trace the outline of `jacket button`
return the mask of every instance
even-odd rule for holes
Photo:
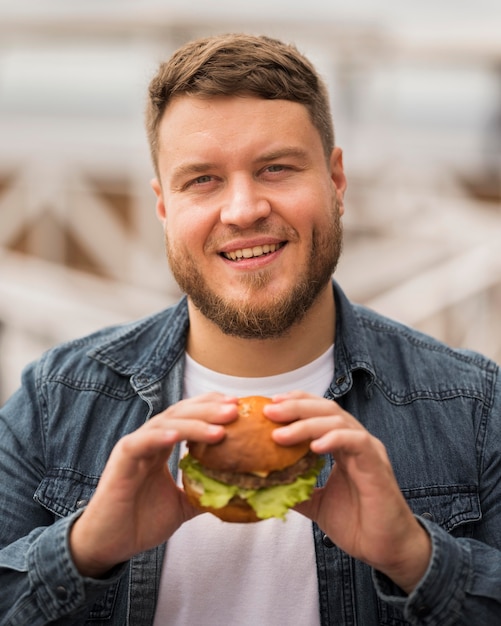
[[[86,499],[81,499],[76,502],[76,508],[79,509],[83,508],[84,507],[88,504],[88,500]]]
[[[56,595],[58,599],[63,601],[67,599],[68,593],[66,587],[62,586],[58,586],[55,590]]]
[[[428,520],[432,521],[433,520],[433,516],[432,513],[428,512],[423,512],[421,515],[422,518]]]
[[[335,381],[337,385],[339,385],[343,384],[346,380],[346,376],[344,375],[343,375],[339,377]]]
[[[330,548],[334,547],[335,545],[332,541],[328,536],[329,535],[324,534],[322,538],[322,543],[323,543],[325,547]]]
[[[430,607],[426,605],[422,605],[416,608],[416,614],[419,618],[423,618],[426,617],[430,612]]]

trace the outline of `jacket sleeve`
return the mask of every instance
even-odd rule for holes
[[[493,391],[489,399],[489,408],[479,426],[479,443],[477,448],[481,518],[474,526],[471,538],[455,538],[433,522],[418,518],[430,535],[432,542],[432,557],[427,572],[416,588],[409,596],[405,596],[392,582],[378,572],[372,572],[378,594],[382,600],[400,608],[408,622],[415,625],[430,626],[437,624],[447,625],[481,626],[500,623],[501,617],[501,380],[498,372],[492,386]]]
[[[476,540],[453,538],[438,526],[426,520],[419,520],[428,527],[432,541],[432,558],[426,574],[413,592],[408,597],[385,576],[378,572],[373,573],[376,589],[380,598],[384,601],[400,609],[409,623],[418,626],[450,625],[479,626],[498,623],[501,613],[501,551]]]
[[[63,619],[63,624],[72,624],[79,614],[85,613],[96,597],[121,574],[121,570],[114,571],[106,580],[98,581],[81,577],[72,562],[68,540],[71,525],[81,511],[59,518],[35,501],[33,496],[45,473],[44,452],[45,452],[43,406],[40,395],[36,393],[35,366],[29,368],[24,375],[22,388],[0,409],[0,509],[1,513],[0,534],[0,624],[12,626],[29,624],[35,626]]]
[[[72,562],[67,539],[70,527],[78,513],[58,521],[47,527],[36,528],[28,535],[4,547],[0,552],[0,584],[2,591],[0,599],[0,624],[7,626],[37,626],[50,623],[80,624],[85,621],[84,615],[97,597],[111,584],[120,578],[122,568],[117,568],[104,580],[94,580],[81,577]]]

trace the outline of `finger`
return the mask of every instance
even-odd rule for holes
[[[336,433],[341,430],[356,430],[365,431],[361,424],[345,412],[327,416],[312,417],[305,419],[301,419],[275,429],[272,434],[273,439],[278,443],[282,445],[291,445],[306,440],[316,440],[321,441],[330,434]],[[329,445],[329,439],[325,439],[325,445]],[[318,447],[324,444],[318,443]]]
[[[279,394],[275,394],[272,398],[272,402],[281,402],[285,400],[305,398],[317,398],[319,397],[308,393],[301,390],[291,390],[284,393]]]
[[[200,420],[206,422],[218,424],[224,424],[233,421],[237,416],[237,401],[234,397],[224,396],[221,394],[211,394],[203,398],[199,397],[194,401],[188,400],[182,401],[170,406],[166,409],[152,418],[149,422],[155,427],[159,426],[166,427],[166,424],[172,420]]]
[[[210,424],[200,421],[192,421],[179,420],[172,421],[167,429],[155,428],[142,428],[122,438],[115,447],[113,456],[120,456],[133,461],[137,461],[150,458],[163,452],[170,454],[173,445],[187,439],[212,443],[219,441],[224,435],[224,427],[220,425]]]
[[[365,430],[344,429],[330,432],[323,437],[311,443],[312,450],[319,454],[330,453],[334,456],[336,466],[346,473],[358,483],[358,489],[365,491],[372,497],[376,492],[374,488],[387,490],[392,480],[393,474],[391,465],[384,444]]]
[[[274,421],[288,423],[296,420],[307,419],[315,417],[326,417],[334,415],[343,415],[351,420],[355,420],[350,414],[345,411],[334,401],[300,392],[292,392],[294,393],[281,396],[277,396],[273,403],[265,406],[264,409],[265,415]]]
[[[365,429],[344,428],[329,430],[311,442],[311,449],[319,454],[331,453],[338,458],[342,455],[353,456],[365,456],[367,460],[373,461],[375,457],[374,454],[377,440]]]
[[[178,404],[184,405],[197,404],[201,404],[210,402],[229,403],[236,404],[239,398],[235,396],[226,395],[219,392],[208,392],[203,394],[186,399],[179,402]]]

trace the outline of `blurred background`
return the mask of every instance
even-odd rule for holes
[[[23,366],[53,344],[110,324],[149,314],[173,302],[180,296],[166,265],[161,231],[154,214],[154,197],[149,185],[152,169],[143,128],[146,87],[159,62],[188,39],[219,32],[242,31],[273,35],[294,43],[315,62],[330,86],[338,144],[342,146],[349,183],[345,221],[346,244],[337,276],[349,297],[455,345],[478,350],[501,361],[501,3],[497,0],[421,0],[420,4],[389,0],[337,2],[285,0],[241,2],[230,0],[88,0],[84,3],[50,0],[0,1],[0,405],[17,386]]]

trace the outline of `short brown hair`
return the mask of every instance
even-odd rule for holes
[[[206,97],[224,95],[248,94],[267,99],[281,99],[301,103],[308,109],[312,123],[320,133],[325,153],[328,159],[334,146],[334,133],[326,84],[319,75],[310,61],[293,46],[269,37],[240,34],[228,34],[204,38],[189,42],[177,50],[168,61],[161,64],[149,87],[149,96],[146,113],[146,126],[153,162],[158,175],[158,130],[164,112],[172,98],[183,94]]]

